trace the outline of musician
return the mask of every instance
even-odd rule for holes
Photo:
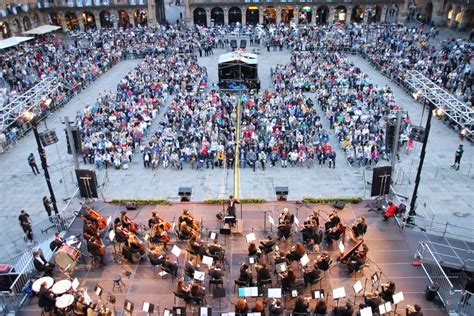
[[[289,261],[290,262],[294,261],[298,261],[303,257],[306,252],[306,250],[302,243],[298,242],[293,246],[291,251],[288,253],[287,253],[286,257]]]
[[[287,223],[283,223],[278,225],[278,238],[281,239],[285,239],[285,240],[289,238],[291,234],[291,225],[293,224]]]
[[[273,239],[271,235],[267,236],[268,239],[260,241],[260,245],[259,247],[262,253],[266,254],[271,252],[276,243],[276,240]]]
[[[235,204],[239,204],[240,203],[239,201],[235,199],[233,195],[230,195],[228,200],[227,203],[227,207],[226,211],[228,216],[236,216]]]
[[[53,251],[60,248],[61,246],[65,244],[65,242],[63,238],[61,238],[61,236],[59,232],[56,232],[55,234],[55,238],[50,244],[50,249]]]
[[[254,242],[251,242],[248,247],[248,256],[251,257],[257,257],[259,256],[258,249],[256,246]]]
[[[150,229],[156,224],[160,223],[162,221],[160,217],[158,217],[156,212],[152,212],[151,214],[151,218],[148,221],[148,226]]]
[[[74,312],[75,316],[77,314],[79,315],[88,313],[87,312],[88,304],[85,303],[84,295],[83,297],[82,295],[77,298],[74,308]]]
[[[221,254],[224,250],[221,245],[218,244],[218,240],[216,239],[214,239],[212,243],[207,246],[207,250],[208,254],[216,260],[218,260],[218,258],[217,257],[220,252]]]
[[[420,310],[422,309],[420,305],[416,304],[414,306],[408,305],[407,304],[406,311],[406,315],[409,316],[423,316],[423,312]]]
[[[140,241],[136,235],[132,234],[131,233],[128,237],[128,245],[132,253],[140,253],[141,258],[140,259],[140,260],[144,259],[145,251],[146,253],[145,247],[141,241]]]
[[[353,304],[349,301],[348,300],[344,306],[339,306],[334,308],[333,311],[334,316],[349,316],[353,315],[354,311],[354,309]]]
[[[283,307],[281,301],[277,299],[274,299],[271,304],[269,309],[270,315],[271,316],[278,316],[283,314]]]
[[[388,205],[386,208],[386,210],[383,216],[384,219],[382,220],[386,221],[389,219],[387,218],[394,217],[395,215],[397,210],[397,206],[391,201],[390,202],[389,200]]]
[[[53,315],[53,313],[55,306],[55,299],[50,291],[47,287],[47,282],[43,282],[40,287],[40,290],[38,294],[38,306],[42,308],[43,309],[45,313],[43,314],[48,315]]]
[[[83,233],[83,237],[87,240],[91,238],[92,237],[99,238],[99,233],[98,229],[97,224],[91,221],[85,220],[84,222]]]
[[[185,222],[187,225],[188,226],[192,227],[193,225],[193,218],[190,214],[188,210],[184,209],[183,212],[183,213],[178,219],[178,223],[180,227],[183,222]]]
[[[87,248],[90,254],[100,259],[100,263],[101,265],[105,265],[105,257],[104,259],[105,251],[105,246],[101,243],[102,242],[94,237],[92,237],[88,240],[87,244]]]
[[[279,219],[279,225],[286,224],[293,224],[294,220],[294,215],[290,214],[288,208],[284,208],[283,212],[280,214]]]
[[[301,296],[298,296],[295,302],[295,305],[293,310],[293,314],[298,313],[302,314],[302,315],[307,313],[308,312],[309,304],[308,300],[307,300]]]
[[[289,266],[290,262],[287,258],[285,253],[282,251],[280,251],[278,255],[274,258],[274,262],[275,266],[282,263],[286,263],[287,266]]]
[[[200,267],[197,263],[198,259],[197,260],[197,256],[191,255],[189,259],[185,264],[184,269],[184,274],[190,278],[192,278],[194,277],[194,273],[196,270],[199,271]]]
[[[245,298],[239,298],[236,303],[235,306],[235,311],[236,315],[246,315],[249,309],[247,302]]]
[[[365,235],[365,234],[367,230],[367,226],[364,215],[363,217],[362,215],[352,226],[352,230],[354,234],[354,237],[357,238],[362,236]]]
[[[312,225],[318,227],[319,227],[319,211],[313,210],[313,212],[307,217],[306,221],[307,221]]]
[[[363,250],[357,251],[356,251],[350,256],[347,264],[348,266],[349,273],[355,272],[360,270],[361,267],[365,264],[367,256],[368,251],[368,247],[364,244],[362,244]]]
[[[374,291],[373,293],[367,293],[364,297],[364,301],[367,306],[371,308],[372,312],[373,313],[377,313],[379,310],[379,305],[383,304],[382,303],[382,299],[380,298],[379,293],[378,291]]]
[[[330,228],[335,227],[340,223],[340,219],[338,215],[336,210],[335,210],[329,215],[328,220],[325,224],[325,229],[327,232]]]
[[[204,298],[205,294],[205,290],[204,286],[196,282],[194,282],[191,287],[190,293],[193,298],[197,298],[201,299]]]
[[[247,284],[247,286],[251,286],[253,284],[252,275],[250,271],[249,270],[249,265],[247,264],[243,264],[240,269],[240,272],[238,280]]]
[[[319,299],[315,307],[314,315],[326,315],[327,313],[327,305],[325,300],[323,299]]]
[[[120,220],[122,224],[122,227],[126,228],[128,231],[132,231],[131,226],[132,221],[128,216],[126,211],[121,211],[120,214]]]
[[[165,256],[160,252],[160,248],[155,246],[156,247],[152,247],[148,253],[148,257],[151,264],[151,265],[155,266],[162,265],[165,260]]]
[[[130,234],[130,232],[124,228],[122,226],[121,222],[118,222],[115,227],[115,238],[116,242],[121,243],[125,243],[128,241],[128,237]]]
[[[55,264],[51,263],[49,263],[39,251],[34,251],[33,254],[33,263],[35,267],[38,272],[43,272],[47,275],[52,276],[53,271],[55,266]]]
[[[169,256],[165,256],[165,258],[162,264],[162,267],[167,270],[170,271],[170,274],[175,277],[179,276],[178,275],[178,264],[175,262],[170,261]]]
[[[225,273],[221,268],[219,264],[215,264],[209,271],[209,276],[211,279],[220,280],[224,278],[222,277],[226,274]]]
[[[389,281],[389,283],[383,284],[381,285],[382,293],[380,294],[382,298],[385,302],[388,302],[389,301],[393,303],[393,295],[394,295],[396,290],[396,286],[394,282],[393,281]]]
[[[251,310],[251,312],[256,313],[260,313],[260,315],[264,315],[264,304],[262,300],[258,299],[257,299],[254,306]]]
[[[329,269],[330,265],[331,259],[328,253],[327,252],[323,252],[322,254],[317,257],[317,260],[314,266],[315,270],[317,268],[323,271],[327,271]]]
[[[306,286],[313,284],[317,281],[316,280],[320,279],[321,275],[321,271],[317,268],[315,268],[313,267],[312,269],[308,270],[303,269],[303,277],[305,285]]]
[[[264,263],[258,263],[255,265],[255,269],[257,273],[257,282],[258,284],[262,281],[266,280],[271,279],[270,271]]]
[[[182,221],[179,225],[180,229],[179,228],[179,233],[178,235],[179,239],[184,240],[189,240],[191,237],[191,227],[189,226],[188,225],[186,221]]]
[[[314,237],[316,233],[317,228],[312,222],[307,220],[303,223],[303,227],[301,231],[303,242],[306,244],[308,244],[312,242]]]
[[[326,232],[326,240],[329,242],[336,241],[340,239],[342,236],[342,241],[344,242],[345,231],[346,227],[340,221],[337,225],[337,226],[331,228],[327,231]]]
[[[286,274],[281,280],[281,284],[283,292],[286,293],[289,291],[290,291],[296,280],[296,276],[294,272],[292,270],[288,270]]]
[[[182,277],[178,279],[176,286],[176,293],[186,295],[184,296],[189,296],[190,294],[190,286],[185,283],[184,278],[185,277]]]

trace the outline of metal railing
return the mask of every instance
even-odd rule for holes
[[[437,295],[442,302],[449,313],[456,312],[460,315],[474,315],[474,305],[468,305],[466,300],[471,293],[465,290],[455,289],[452,283],[440,265],[435,254],[427,242],[423,241],[420,243],[416,254],[422,264],[423,269],[430,282],[438,286]]]

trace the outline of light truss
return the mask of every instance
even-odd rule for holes
[[[34,110],[35,108],[39,107],[40,102],[49,96],[55,94],[58,88],[58,81],[57,77],[50,76],[42,80],[33,87],[22,94],[17,96],[7,104],[7,105],[0,109],[0,133],[9,128],[26,111]]]
[[[414,92],[414,96],[422,96],[434,105],[440,115],[445,115],[460,128],[460,131],[468,138],[472,141],[474,129],[474,109],[456,98],[451,94],[436,84],[418,71],[414,70],[410,70],[406,79],[406,82]]]

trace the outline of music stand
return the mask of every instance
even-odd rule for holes
[[[124,311],[130,313],[130,316],[133,312],[134,308],[134,303],[127,299],[125,299],[124,304]]]
[[[97,283],[95,287],[94,286],[94,291],[98,297],[102,297],[101,296],[103,292],[103,288]]]
[[[391,302],[389,301],[383,304],[379,305],[379,309],[380,315],[383,315],[391,312],[392,311]]]
[[[399,292],[397,293],[396,293],[392,296],[393,302],[395,305],[394,313],[396,314],[397,308],[399,303],[403,301],[404,299],[404,297],[403,292]]]
[[[376,272],[373,273],[370,278],[372,286],[372,292],[374,291],[374,287],[376,290],[378,287],[379,286],[381,273],[380,273],[376,271]]]
[[[227,241],[227,236],[231,235],[231,229],[229,228],[220,228],[219,234],[220,232],[220,234],[225,236],[225,240],[224,242],[226,245]]]
[[[116,310],[115,309],[116,297],[113,295],[109,293],[107,300],[109,302],[106,302],[112,304],[114,313],[115,313]]]
[[[212,240],[217,240],[219,236],[219,233],[214,231],[209,231],[208,238]]]
[[[357,296],[357,294],[359,294],[362,290],[363,289],[362,284],[360,280],[359,280],[352,286],[354,293],[354,300],[353,304],[355,305],[356,300]]]
[[[363,316],[371,316],[373,315],[371,307],[367,307],[365,308],[360,310],[360,315]]]
[[[341,287],[339,288],[333,289],[333,299],[337,301],[337,303],[336,307],[338,307],[340,299],[346,297],[345,287]]]
[[[171,252],[177,259],[179,265],[179,258],[181,254],[182,250],[178,246],[174,245],[173,246],[172,250],[171,248]]]
[[[212,316],[212,308],[208,307],[200,307],[199,312],[199,316]]]
[[[324,295],[325,293],[324,289],[320,289],[312,291],[312,297],[315,299],[324,299]]]
[[[153,314],[155,309],[155,305],[151,303],[144,301],[142,307],[142,311],[148,313],[148,315],[149,315]]]
[[[185,316],[186,316],[186,307],[175,307],[177,306],[173,307],[173,314],[176,316],[180,315]]]
[[[267,291],[267,297],[270,298],[281,298],[282,296],[282,288],[268,288]]]

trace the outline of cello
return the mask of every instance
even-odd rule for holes
[[[91,218],[97,223],[99,230],[103,230],[107,225],[107,219],[103,216],[101,216],[99,212],[95,210],[90,208],[86,208],[86,211],[90,217]]]

